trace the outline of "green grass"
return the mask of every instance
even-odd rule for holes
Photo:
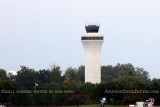
[[[100,107],[100,104],[96,105],[85,105],[79,107]],[[126,106],[117,106],[109,105],[105,105],[105,107],[128,107]]]
[[[100,107],[100,104],[96,104],[98,105],[80,105],[79,107]],[[105,107],[128,107],[128,105],[118,105],[120,106],[114,105],[105,105]],[[62,107],[76,107],[78,106],[59,106]],[[156,107],[160,107],[160,106],[153,106]]]
[[[100,104],[96,104],[98,105],[80,105],[79,107],[100,107]],[[105,107],[127,107],[127,105],[118,106],[114,105],[105,105]],[[63,107],[76,107],[78,106],[60,106]]]

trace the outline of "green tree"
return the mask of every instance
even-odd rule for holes
[[[138,67],[136,68],[135,69],[136,75],[140,77],[142,80],[146,81],[150,80],[149,77],[149,72],[146,71],[142,68]]]
[[[121,77],[114,80],[110,83],[113,83],[114,85],[112,88],[112,89],[117,90],[124,90],[128,91],[129,89],[129,91],[134,90],[146,90],[147,88],[147,86],[145,82],[137,76],[124,76],[126,77]],[[120,103],[123,104],[127,104],[136,102],[138,100],[142,100],[142,101],[146,99],[147,95],[146,94],[138,93],[132,93],[130,92],[128,93],[129,92],[120,94],[118,93],[112,94],[114,98],[115,99],[122,102]],[[127,99],[130,98],[132,99]]]
[[[160,79],[158,79],[154,78],[151,82],[149,86],[150,88],[150,90],[155,91],[157,92],[153,93],[150,93],[149,96],[153,98],[155,98],[155,105],[159,105],[160,103]]]
[[[79,90],[76,91],[72,94],[68,94],[65,99],[64,104],[67,105],[77,105],[75,106],[79,107],[79,105],[82,105],[87,104],[87,103],[89,99],[89,98],[88,94],[84,91],[77,91]]]
[[[17,75],[12,74],[14,73],[9,72],[7,75],[9,80],[14,81],[15,81],[15,80],[17,76]]]
[[[102,72],[101,79],[103,81],[111,81],[115,78],[117,78],[116,72],[114,71],[114,67],[113,67],[109,65],[110,66],[102,66],[101,69],[101,74]]]
[[[2,69],[0,69],[0,80],[7,80],[8,79],[7,76],[6,71]]]
[[[61,71],[59,66],[57,66],[53,65],[52,68],[52,69],[49,73],[50,85],[53,86],[57,86],[62,84],[62,80],[61,73],[63,71]]]
[[[139,78],[145,81],[150,81],[149,78],[149,73],[142,68],[138,67],[135,68],[132,64],[128,63],[129,64],[119,64],[119,62],[116,66],[112,66],[110,65],[106,66],[102,66],[101,69],[102,75],[101,77],[102,81],[112,81],[113,79],[125,76],[136,76],[141,77]]]
[[[13,91],[7,91],[9,90],[13,90],[13,82],[9,80],[0,80],[0,92],[1,90],[0,95],[0,103],[3,103],[1,104],[6,103],[8,106],[9,102],[10,104],[11,98]]]
[[[67,68],[67,69],[64,75],[65,79],[69,80],[73,80],[77,81],[78,77],[77,79],[77,69],[72,69],[74,68],[71,67]]]
[[[78,69],[77,72],[77,77],[78,81],[82,81],[80,82],[84,83],[84,79],[85,67],[81,65]]]
[[[50,83],[49,74],[50,71],[48,70],[42,69],[44,70],[39,70],[38,78],[39,82],[39,87],[42,88],[48,88],[48,84]]]
[[[63,85],[62,83],[63,87],[64,88],[71,89],[75,89],[79,88],[81,84],[77,82],[74,80],[64,80]]]
[[[17,72],[17,76],[15,81],[16,87],[22,88],[33,89],[34,89],[35,83],[35,82],[39,82],[38,79],[38,71],[37,73],[34,69],[30,69],[24,66],[21,66],[21,70]]]

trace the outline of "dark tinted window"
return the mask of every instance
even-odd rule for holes
[[[99,26],[97,25],[87,25],[89,26],[85,26],[87,33],[90,33],[88,32],[93,33],[91,32],[95,33],[98,33],[99,29]]]
[[[82,37],[81,40],[103,40],[103,37]]]
[[[92,32],[98,32],[98,29],[89,29],[88,27],[87,32],[87,33]]]

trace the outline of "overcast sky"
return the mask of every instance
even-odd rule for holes
[[[115,65],[118,63],[124,64],[127,63],[132,63],[136,67],[141,67],[149,72],[151,78],[160,78],[160,0],[0,0],[0,67],[8,71],[16,71],[20,69],[20,65],[24,65],[37,70],[50,68],[51,65],[54,64],[61,66],[63,71],[69,66],[73,67],[77,67],[84,64],[84,52],[80,37],[85,33],[85,28],[84,30],[85,23],[100,23],[100,33],[104,35],[104,42],[102,48],[101,65]]]

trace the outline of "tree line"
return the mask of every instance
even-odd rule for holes
[[[115,66],[110,65],[101,67],[101,78],[102,82],[100,84],[84,83],[84,66],[80,66],[77,68],[68,67],[62,75],[62,71],[60,66],[53,65],[50,69],[44,69],[36,71],[36,70],[29,68],[25,66],[21,66],[19,71],[17,71],[17,75],[13,75],[12,73],[8,73],[4,70],[0,68],[0,90],[1,88],[0,97],[0,104],[13,105],[22,105],[26,106],[37,105],[53,105],[57,106],[62,105],[72,105],[91,104],[95,104],[100,103],[100,98],[106,96],[108,104],[118,105],[125,104],[133,104],[137,101],[144,101],[150,97],[155,98],[155,104],[160,104],[160,89],[160,79],[153,79],[151,80],[149,76],[149,72],[139,67],[134,67],[131,63],[125,64],[119,64],[119,63]],[[3,93],[2,90],[30,90],[35,91],[35,82],[39,85],[36,88],[36,90],[47,90],[47,92],[51,89],[54,93],[22,93],[16,94],[18,93]],[[145,91],[145,93],[140,93],[124,92],[125,91],[131,91],[129,90]],[[59,92],[64,90],[69,91],[74,91],[72,92],[64,93]],[[124,91],[119,93],[114,91]],[[56,89],[58,93],[55,93]],[[111,91],[110,93],[107,91]]]

